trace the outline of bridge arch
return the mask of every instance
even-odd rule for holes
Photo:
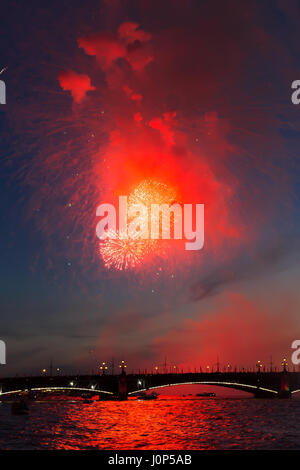
[[[141,392],[162,388],[166,388],[171,386],[190,385],[208,385],[217,386],[235,389],[251,393],[255,395],[259,392],[273,397],[279,394],[277,391],[263,387],[258,387],[254,385],[244,384],[236,382],[216,381],[191,381],[193,382],[188,382],[170,383],[161,385],[153,386],[129,392],[128,395],[132,395]]]
[[[56,391],[60,392],[67,391],[77,391],[81,392],[97,394],[97,395],[101,393],[111,395],[114,393],[109,391],[96,389],[77,387],[70,387],[66,386],[64,387],[41,387],[26,389],[13,390],[4,392],[0,392],[0,401],[2,396],[16,395],[26,392],[24,393],[35,392],[49,392]]]

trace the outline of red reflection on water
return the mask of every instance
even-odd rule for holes
[[[30,403],[30,416],[11,416],[9,404],[0,407],[0,449],[104,449],[115,450],[128,449],[170,450],[199,449],[282,449],[300,448],[300,400],[275,400],[207,398],[177,398],[164,397],[154,401],[131,400],[124,402],[95,402],[87,405],[80,400],[67,400]],[[293,422],[289,419],[293,414]]]
[[[153,401],[129,400],[125,402],[94,402],[93,404],[66,409],[65,418],[68,422],[71,431],[68,443],[65,438],[57,442],[57,449],[67,449],[82,448],[80,443],[74,442],[73,430],[77,428],[79,423],[81,428],[85,430],[83,436],[89,448],[112,449],[171,449],[194,448],[198,447],[195,441],[196,435],[208,433],[211,427],[211,420],[221,420],[218,416],[218,403],[214,402],[210,404],[210,412],[208,413],[204,400],[198,399],[188,400],[195,403],[191,406],[186,406],[186,399],[179,397],[171,399],[167,397]],[[195,416],[195,408],[197,408],[197,412]],[[208,448],[214,448],[210,444]]]

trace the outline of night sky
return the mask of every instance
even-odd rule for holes
[[[0,105],[1,199],[1,313],[0,336],[7,343],[7,365],[1,367],[1,375],[37,373],[51,362],[65,372],[95,370],[100,362],[125,359],[129,369],[149,369],[164,362],[191,369],[216,363],[252,366],[258,361],[279,365],[283,355],[290,357],[292,340],[299,338],[300,327],[299,264],[299,173],[300,107],[291,103],[292,82],[300,78],[300,9],[295,1],[253,1],[151,0],[21,1],[1,1],[0,69],[7,67],[0,77],[7,85],[7,104]],[[97,206],[103,202],[114,202],[119,194],[128,194],[142,182],[150,179],[175,188],[178,201],[185,203],[205,203],[205,244],[203,250],[188,253],[175,245],[146,257],[136,266],[122,271],[105,265],[95,233]]]

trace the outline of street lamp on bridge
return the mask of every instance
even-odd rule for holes
[[[286,358],[283,358],[283,360],[281,364],[283,368],[284,373],[285,372],[287,371],[288,363]]]
[[[119,366],[120,369],[121,367],[121,371],[122,375],[126,373],[125,370],[127,367],[127,366],[124,360],[122,360]]]
[[[258,374],[260,372],[262,367],[263,367],[261,362],[262,361],[258,360],[256,365]]]
[[[102,372],[102,375],[105,375],[105,373],[108,369],[108,365],[107,367],[106,362],[102,362],[102,365],[99,367]]]

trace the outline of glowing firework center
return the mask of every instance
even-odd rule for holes
[[[188,240],[185,244],[185,250],[199,250],[203,248],[204,242],[204,204],[195,204],[195,230],[193,230],[193,204],[184,204],[182,211],[182,206],[176,202],[176,192],[164,184],[151,181],[144,181],[128,196],[119,196],[119,226],[117,230],[117,214],[115,208],[112,204],[102,204],[97,208],[96,215],[102,218],[97,224],[96,233],[100,241],[100,254],[106,267],[121,270],[125,270],[136,267],[145,261],[149,255],[160,255],[162,247],[161,242],[165,240]]]

